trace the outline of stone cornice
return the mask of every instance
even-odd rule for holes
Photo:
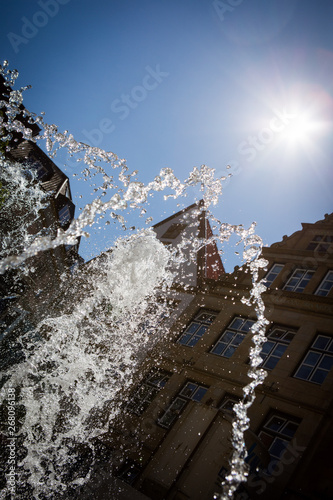
[[[333,304],[333,298],[318,296],[313,294],[309,294],[279,290],[268,290],[264,293],[263,298],[266,307],[272,306],[286,310],[296,310],[299,312],[304,312],[305,314],[312,313],[328,316],[332,318]]]

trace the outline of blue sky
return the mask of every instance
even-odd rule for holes
[[[232,172],[232,178],[226,183],[221,201],[212,211],[222,221],[247,226],[256,220],[258,233],[268,245],[301,228],[301,222],[314,222],[332,211],[333,95],[333,37],[332,33],[333,3],[328,0],[232,0],[220,1],[172,0],[165,1],[49,0],[4,0],[1,11],[1,60],[7,59],[20,73],[18,85],[32,84],[32,89],[25,93],[25,106],[37,113],[45,110],[47,123],[56,123],[61,131],[67,129],[79,140],[110,150],[126,160],[130,171],[139,170],[138,179],[148,183],[162,168],[170,167],[182,181],[193,167],[205,164],[215,169],[218,176]],[[55,162],[70,176],[73,195],[78,209],[91,200],[93,187],[73,177],[74,167],[61,157]],[[92,229],[92,238],[82,243],[81,252],[87,260],[110,243],[113,225]],[[149,206],[156,223],[180,208],[173,202],[161,203],[157,197]],[[195,189],[182,203],[185,207],[201,194]],[[235,263],[229,257],[227,269]]]

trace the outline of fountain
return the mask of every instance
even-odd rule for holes
[[[132,384],[140,362],[159,339],[157,325],[162,314],[168,314],[167,292],[171,289],[177,265],[193,255],[208,242],[199,238],[184,239],[175,251],[168,250],[156,237],[152,229],[141,229],[134,233],[124,233],[109,250],[78,269],[72,274],[63,276],[59,294],[44,316],[35,321],[19,338],[21,356],[2,373],[0,402],[2,409],[15,397],[16,425],[13,433],[3,432],[16,448],[16,498],[34,498],[38,499],[67,497],[88,481],[98,451],[97,438],[105,433],[120,412],[122,395]],[[143,214],[149,196],[155,192],[166,191],[165,198],[185,196],[189,188],[199,185],[203,201],[202,207],[218,229],[218,236],[210,236],[210,242],[217,241],[222,245],[234,233],[244,246],[243,259],[252,277],[253,287],[249,298],[243,299],[248,305],[254,305],[258,319],[252,328],[254,346],[251,351],[250,383],[245,387],[243,401],[235,407],[236,417],[233,423],[233,454],[230,473],[226,478],[221,499],[231,498],[241,482],[246,480],[247,472],[244,433],[248,426],[247,410],[252,403],[256,386],[264,380],[265,372],[257,367],[261,364],[260,352],[267,324],[261,295],[265,288],[258,280],[258,271],[267,264],[260,256],[262,241],[255,233],[255,223],[248,229],[219,222],[208,208],[218,203],[225,178],[215,179],[214,170],[204,165],[194,169],[182,183],[170,168],[165,168],[148,185],[136,180],[136,172],[130,173],[125,162],[112,153],[76,141],[68,131],[60,132],[55,125],[48,125],[42,115],[38,116],[22,107],[24,89],[12,90],[18,73],[9,69],[6,62],[0,70],[8,90],[8,99],[1,101],[2,116],[0,201],[3,208],[16,214],[18,209],[29,214],[27,222],[21,219],[6,231],[1,255],[0,273],[27,273],[33,256],[62,245],[75,245],[80,237],[88,237],[86,230],[107,214],[122,228],[126,228],[124,213],[127,208]],[[64,147],[80,166],[83,177],[94,177],[101,181],[95,199],[84,207],[80,215],[71,222],[66,230],[60,229],[55,233],[40,230],[33,234],[29,229],[48,200],[30,169],[8,159],[9,144],[15,134],[20,134],[27,141],[44,144],[51,159]],[[0,498],[5,500],[11,492],[11,472],[7,470],[7,485],[3,485]],[[40,134],[33,136],[31,126],[40,127]]]

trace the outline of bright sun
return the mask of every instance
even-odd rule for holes
[[[290,121],[283,132],[283,142],[287,144],[289,148],[296,149],[300,147],[305,148],[310,147],[316,142],[316,138],[318,138],[318,133],[322,132],[323,124],[313,117],[312,117],[310,113],[305,112],[295,113],[294,118],[290,119]]]
[[[291,143],[299,142],[303,142],[307,140],[311,134],[311,129],[313,131],[314,125],[309,118],[303,115],[298,115],[297,117],[293,118],[287,127],[286,132],[287,139]]]

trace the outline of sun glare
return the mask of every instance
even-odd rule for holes
[[[290,148],[294,148],[311,146],[311,144],[315,143],[319,133],[323,132],[324,124],[323,122],[318,121],[318,119],[311,116],[310,113],[303,112],[299,113],[295,113],[293,119],[292,117],[283,132],[283,142],[287,143]]]
[[[288,125],[286,130],[286,134],[287,138],[290,143],[303,142],[307,140],[311,134],[314,127],[314,125],[309,118],[303,115],[299,115],[292,120]]]

